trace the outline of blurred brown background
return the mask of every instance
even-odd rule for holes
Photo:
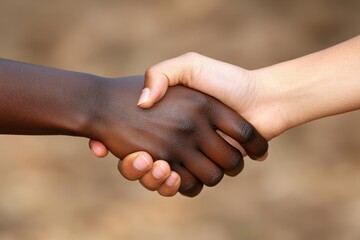
[[[205,188],[201,195],[193,199],[183,197],[163,198],[142,188],[138,183],[125,181],[116,170],[116,158],[97,159],[88,151],[86,139],[63,137],[34,137],[0,136],[0,239],[176,239],[274,239],[278,240],[315,239],[360,239],[360,112],[347,114],[314,122],[290,131],[272,141],[269,160],[261,164],[247,159],[244,172],[235,178],[226,177],[216,188]],[[122,76],[143,73],[146,68],[160,61],[190,51],[195,51],[214,58],[252,69],[286,60],[328,47],[359,34],[360,24],[360,1],[330,0],[325,1],[251,0],[138,1],[134,0],[84,1],[10,1],[0,0],[0,57],[107,76]]]

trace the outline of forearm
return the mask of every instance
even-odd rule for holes
[[[42,135],[59,134],[83,136],[89,120],[90,112],[94,103],[94,98],[90,97],[97,87],[98,77],[86,74],[61,70],[6,60],[0,59],[0,134],[21,134]]]
[[[284,130],[297,126],[309,121],[324,117],[355,110],[360,108],[360,35],[346,42],[322,51],[318,52],[293,60],[262,69],[257,71],[261,84],[260,84],[264,95],[262,99],[273,103],[279,107],[285,121]]]

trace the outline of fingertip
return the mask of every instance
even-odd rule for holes
[[[146,87],[144,88],[143,88],[139,99],[137,105],[138,106],[142,106],[146,103],[147,103],[150,97],[150,89]]]
[[[132,167],[140,172],[143,172],[149,169],[152,163],[152,159],[151,161],[147,156],[146,158],[143,154],[139,154],[132,160]]]
[[[148,100],[147,101],[142,103],[138,103],[138,104],[137,106],[144,109],[150,108],[154,105],[154,101],[151,101],[150,99]]]
[[[170,175],[166,181],[165,183],[168,187],[172,187],[177,186],[177,191],[180,186],[181,180],[181,179],[179,174],[173,171],[172,171]]]
[[[171,174],[170,166],[169,165],[166,161],[162,160],[158,160],[154,162],[152,169],[145,174],[139,179],[141,184],[147,189],[151,191],[157,191],[165,182],[170,176]]]
[[[108,151],[105,145],[98,141],[94,140],[90,140],[89,142],[89,146],[91,150],[96,157],[103,158],[107,156],[108,152]]]
[[[107,151],[106,147],[101,146],[97,146],[95,149],[97,157],[102,158],[106,157],[108,154],[108,149]]]
[[[129,155],[125,157],[122,161],[120,159],[118,166],[118,168],[120,172],[126,179],[131,180],[138,180],[149,172],[153,165],[153,160],[151,156],[148,153],[144,152],[137,152]]]
[[[266,160],[268,157],[268,152],[266,152],[263,156],[257,159],[256,160],[261,162]]]
[[[179,175],[176,172],[172,171],[170,175],[162,185],[160,186],[158,190],[157,190],[160,195],[166,197],[171,197],[176,195],[179,189],[181,183],[181,179]]]
[[[157,84],[156,86],[152,86],[151,88],[144,88],[145,92],[144,94],[146,95],[149,94],[149,95],[144,97],[142,96],[140,97],[139,102],[137,106],[141,108],[150,108],[156,103],[162,99],[166,92],[168,88],[168,86],[166,85],[161,86],[161,84]],[[149,92],[149,93],[146,92],[150,91]]]
[[[256,142],[254,142],[253,147],[247,146],[248,147],[247,152],[248,150],[248,156],[252,159],[256,161],[264,161],[268,156],[268,152],[269,146],[267,141],[262,138],[262,136],[258,136]],[[248,145],[247,143],[246,145]]]
[[[145,72],[145,76],[144,89],[143,89],[137,105],[142,108],[150,108],[164,96],[168,88],[169,82],[169,81],[168,77],[164,74],[156,72],[156,67],[155,69],[154,67],[149,69]]]
[[[224,173],[228,176],[229,176],[233,177],[238,175],[244,168],[244,166],[245,164],[243,159],[239,160],[241,161],[238,161],[236,166],[232,166],[234,167],[230,170],[224,171]]]
[[[170,166],[169,165],[166,161],[162,160],[159,160],[155,162],[152,170],[152,176],[156,179],[168,178],[170,176],[171,172]]]
[[[184,189],[179,189],[179,192],[183,195],[187,197],[188,197],[192,198],[197,196],[198,195],[199,195],[203,188],[204,184],[199,182],[200,183],[195,184],[190,188],[183,190]]]
[[[159,96],[159,94],[155,89],[151,89],[147,87],[145,87],[142,91],[141,95],[138,102],[137,106],[141,108],[151,108],[157,101],[161,99],[162,96]]]

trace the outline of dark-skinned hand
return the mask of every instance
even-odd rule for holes
[[[140,77],[134,77],[111,79],[103,79],[98,89],[96,107],[92,119],[95,125],[90,125],[86,136],[104,143],[113,154],[121,159],[130,153],[142,150],[148,152],[155,159],[164,159],[170,164],[171,169],[179,173],[182,181],[179,192],[187,196],[196,196],[201,190],[204,184],[208,186],[213,186],[220,182],[225,172],[231,175],[237,175],[243,168],[244,163],[241,153],[215,132],[219,130],[236,140],[242,145],[248,154],[254,158],[259,157],[266,153],[268,144],[265,139],[257,133],[254,127],[235,112],[210,96],[181,86],[171,87],[165,97],[157,104],[150,109],[142,109],[137,107],[138,97],[142,89],[144,78]]]

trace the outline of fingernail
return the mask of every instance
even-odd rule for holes
[[[150,94],[150,89],[148,88],[144,88],[142,91],[140,98],[137,105],[139,106],[140,105],[148,101]]]
[[[148,161],[143,155],[139,154],[135,159],[133,163],[133,165],[137,170],[142,171],[146,170],[150,165],[150,163]]]
[[[177,175],[173,173],[171,173],[171,174],[168,178],[165,183],[166,183],[166,185],[170,187],[174,186],[176,182],[178,179]]]
[[[161,164],[157,164],[154,168],[152,172],[152,175],[155,177],[153,178],[160,179],[165,176],[166,173],[164,168]]]

